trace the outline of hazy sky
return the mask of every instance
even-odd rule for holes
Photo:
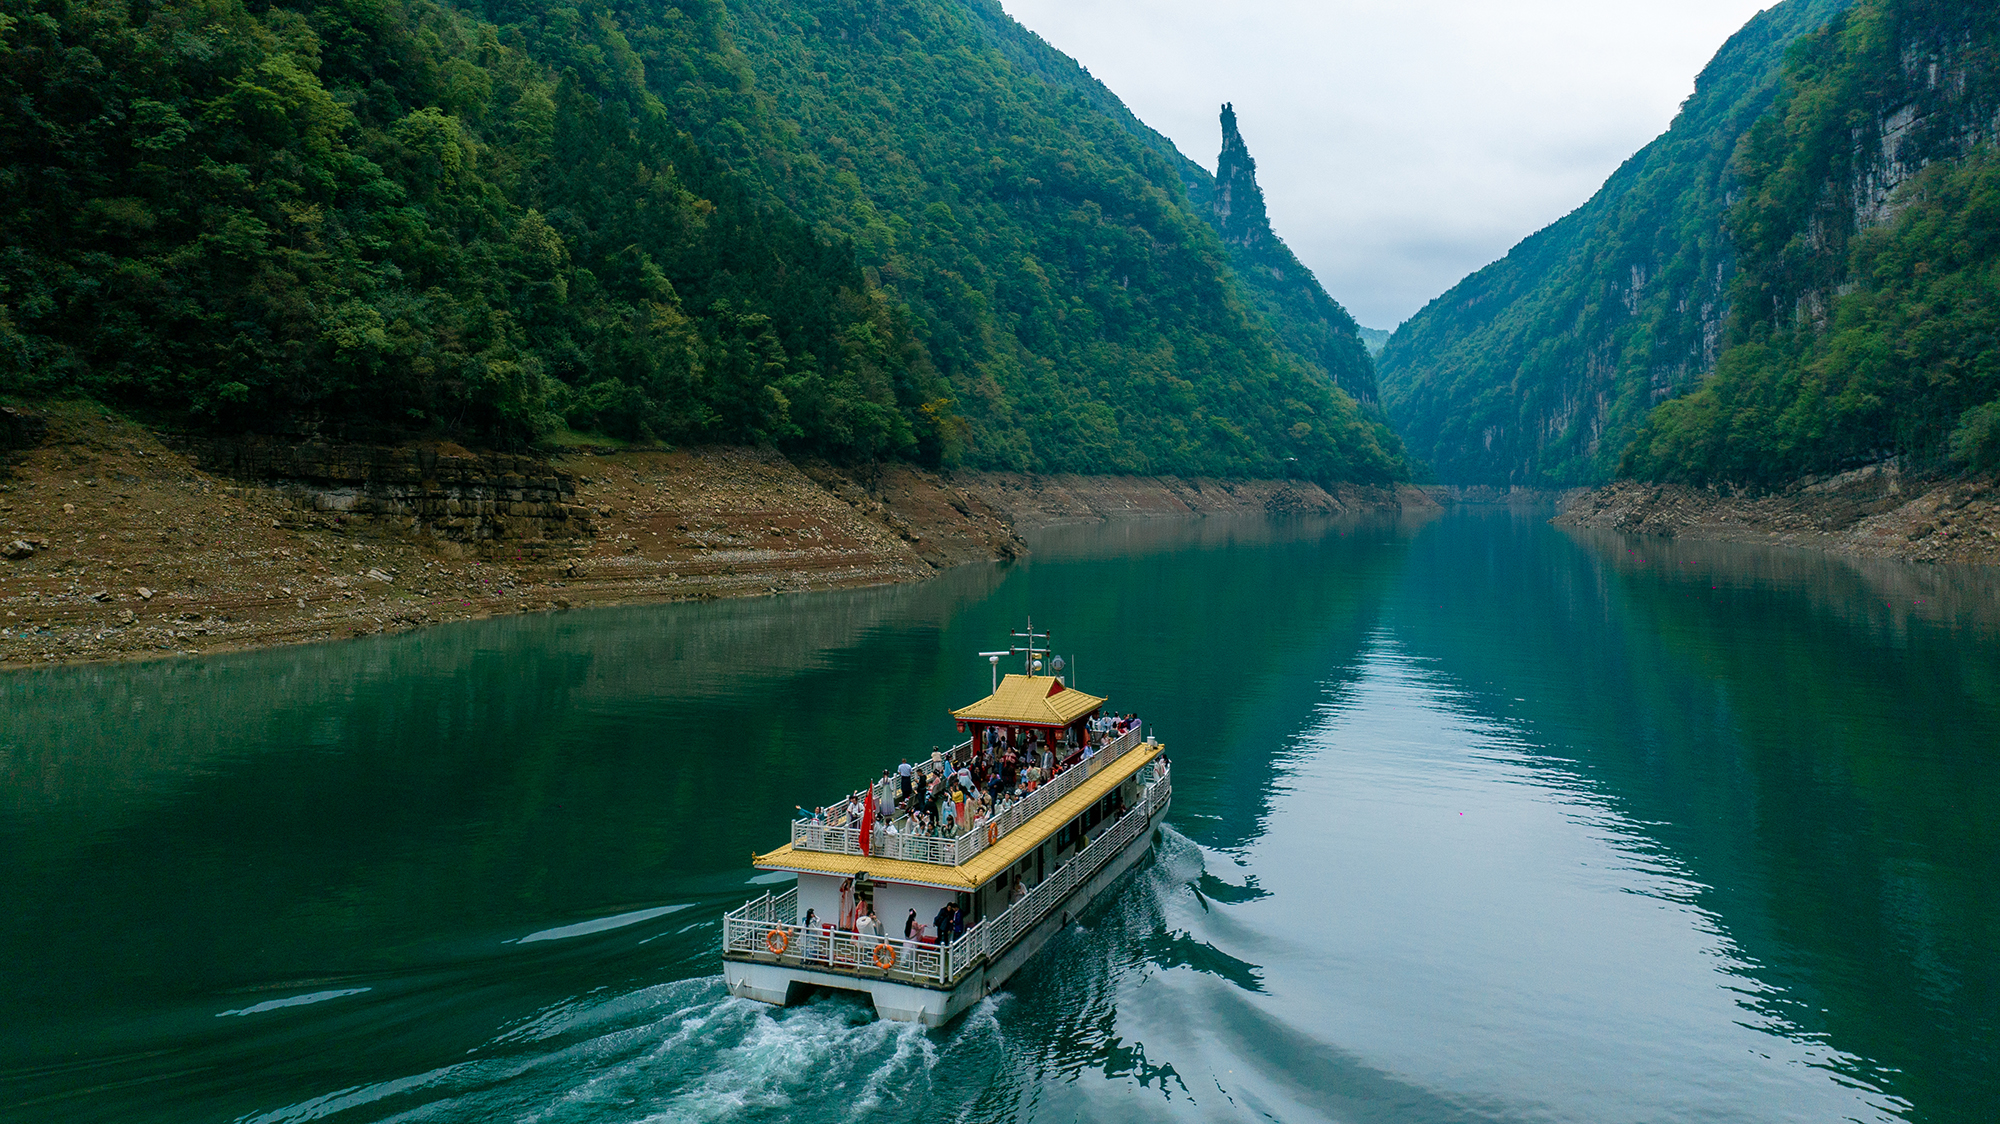
[[[1233,101],[1278,233],[1364,326],[1392,328],[1462,278],[1587,199],[1622,161],[1666,128],[1697,73],[1727,37],[1768,3],[1736,0],[1002,0],[1008,13],[1088,68],[1146,122],[1211,171],[1219,145],[1218,105]]]

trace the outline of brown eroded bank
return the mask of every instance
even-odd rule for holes
[[[1991,478],[1908,478],[1889,462],[1831,476],[1797,482],[1788,488],[1767,492],[1621,482],[1575,496],[1555,520],[1558,525],[1597,528],[1698,540],[1761,543],[1807,547],[1839,553],[1926,562],[2000,564],[2000,489]]]
[[[434,443],[392,447],[168,438],[81,402],[39,405],[0,417],[6,461],[0,487],[0,667],[210,652],[399,631],[444,621],[589,605],[744,596],[920,580],[947,566],[1023,554],[1017,529],[1120,517],[1271,512],[1343,512],[1432,503],[1413,489],[1322,489],[1306,482],[960,473],[950,477],[897,465],[871,472],[792,462],[774,451],[732,447],[518,457]]]

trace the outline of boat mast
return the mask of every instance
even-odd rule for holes
[[[1022,654],[1024,658],[1024,673],[1031,675],[1035,674],[1037,657],[1047,655],[1051,649],[1036,645],[1037,640],[1048,642],[1050,633],[1037,633],[1033,628],[1030,615],[1026,631],[1014,630],[1009,632],[1011,636],[1021,642],[1005,650],[981,652],[977,654],[988,659],[992,674],[992,691],[997,692],[998,674],[997,667],[1000,656],[1015,654]]]
[[[1035,641],[1039,639],[1045,641],[1051,637],[1049,633],[1035,633],[1030,615],[1026,631],[1014,631],[1010,634],[1017,639],[1024,641],[1024,645],[1013,646],[1009,651],[1024,653],[1024,673],[1034,675],[1036,657],[1047,653],[1049,649],[1036,647]]]

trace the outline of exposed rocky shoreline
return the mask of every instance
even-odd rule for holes
[[[1308,482],[960,473],[950,477],[899,465],[869,473],[791,460],[772,450],[730,447],[677,450],[571,451],[548,457],[479,452],[439,443],[386,447],[262,439],[186,440],[160,435],[85,402],[7,414],[0,440],[8,459],[0,487],[0,668],[201,653],[401,631],[445,621],[591,605],[750,596],[920,580],[950,565],[1022,555],[1018,529],[1118,518],[1276,512],[1345,513],[1434,504],[1416,489],[1321,488]]]
[[[1761,543],[1807,547],[1840,553],[1925,562],[2000,564],[2000,489],[1992,478],[1908,479],[1891,462],[1799,482],[1785,489],[1767,492],[1621,482],[1575,496],[1554,522],[1559,526],[1588,527],[1699,540]]]

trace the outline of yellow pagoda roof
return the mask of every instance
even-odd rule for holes
[[[1056,727],[1069,725],[1100,707],[1107,699],[1065,687],[1057,677],[1008,674],[1001,681],[996,691],[984,699],[952,712],[957,720],[999,724]]]

